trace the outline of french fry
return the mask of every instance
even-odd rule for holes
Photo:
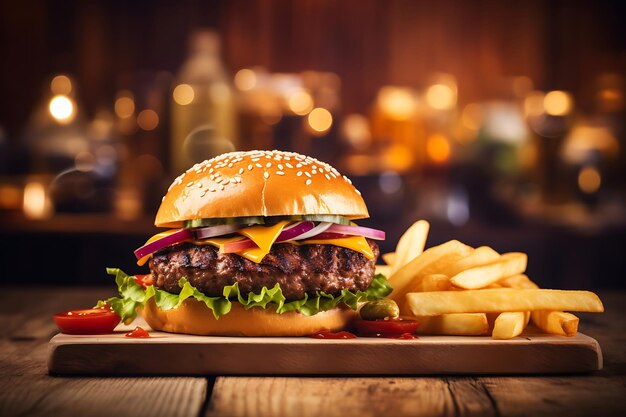
[[[486,334],[489,327],[485,313],[468,313],[466,314],[446,314],[437,316],[423,317],[416,318],[420,325],[416,333],[423,334],[444,335],[477,336]]]
[[[391,272],[391,266],[389,265],[375,265],[375,273],[378,274],[382,274],[386,276],[387,277],[389,277]]]
[[[586,291],[551,290],[539,289],[515,289],[504,288],[500,289],[488,289],[459,291],[413,292],[406,295],[407,305],[413,316],[432,316],[451,313],[508,312],[544,310],[561,310],[591,312],[600,312],[604,311],[602,303],[596,294]]]
[[[393,263],[392,274],[407,264],[412,260],[422,254],[426,241],[430,225],[426,220],[419,220],[412,225],[401,237],[398,242]]]
[[[387,265],[392,265],[395,263],[396,253],[394,252],[390,252],[382,255],[382,258]]]
[[[456,240],[452,240],[440,245],[429,248],[416,258],[412,260],[390,276],[389,281],[394,288],[394,290],[389,297],[400,304],[404,302],[409,286],[414,285],[419,285],[424,275],[428,275],[428,269],[436,269],[431,267],[439,261],[445,262],[446,259],[453,257],[459,258],[469,253],[472,248]]]
[[[523,274],[516,275],[501,279],[497,283],[499,286],[507,288],[530,289],[537,289],[540,287],[529,279],[527,275]]]
[[[500,257],[500,254],[490,247],[486,246],[482,246],[477,248],[467,255],[457,260],[457,261],[444,266],[439,272],[450,277],[454,276],[465,270],[497,261]]]
[[[447,291],[452,289],[449,277],[445,275],[441,274],[432,274],[424,276],[416,285],[411,285],[408,292],[438,291]]]
[[[576,335],[579,321],[578,317],[570,313],[559,311],[533,311],[531,314],[533,324],[543,331],[552,334],[566,336],[570,337]]]
[[[508,253],[503,255],[496,261],[486,265],[478,266],[465,270],[450,278],[453,285],[466,289],[476,289],[481,288],[498,281],[503,278],[521,273],[525,271],[527,264],[527,254],[517,252],[513,253]]]
[[[530,313],[528,312],[504,312],[499,314],[494,323],[492,334],[492,338],[501,340],[514,338],[521,334],[529,321]]]

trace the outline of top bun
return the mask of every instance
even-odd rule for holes
[[[278,151],[249,151],[227,153],[195,165],[175,180],[168,190],[157,213],[155,223],[156,227],[182,227],[182,221],[206,218],[224,218],[248,216],[275,216],[327,214],[344,216],[350,219],[369,218],[366,206],[359,192],[347,177],[343,176],[334,168],[313,158],[295,153]]]

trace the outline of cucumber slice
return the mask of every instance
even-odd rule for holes
[[[283,220],[296,221],[304,221],[327,222],[345,225],[350,225],[351,221],[347,217],[337,215],[318,214],[320,215],[304,215],[282,216],[269,216],[271,217],[255,216],[223,218],[199,219],[187,220],[183,222],[183,228],[193,228],[206,227],[229,224],[244,224],[248,225],[259,224],[273,224]]]

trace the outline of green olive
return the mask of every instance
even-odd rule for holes
[[[399,316],[399,308],[395,301],[388,299],[382,299],[374,301],[370,301],[361,307],[359,314],[363,320],[374,320],[388,318],[394,318]]]

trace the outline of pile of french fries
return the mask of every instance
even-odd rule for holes
[[[493,339],[510,339],[522,334],[530,319],[536,327],[546,333],[565,336],[573,336],[577,333],[579,318],[565,311],[592,312],[603,312],[603,306],[597,295],[587,291],[572,291],[541,289],[524,274],[527,264],[527,255],[519,252],[500,254],[488,246],[474,248],[454,240],[424,250],[429,228],[428,222],[421,220],[412,225],[403,235],[397,244],[396,251],[382,256],[387,265],[378,265],[378,272],[385,274],[394,288],[390,297],[399,304],[401,315],[416,317],[421,323],[418,332],[425,334],[454,335],[485,335],[491,332]]]

